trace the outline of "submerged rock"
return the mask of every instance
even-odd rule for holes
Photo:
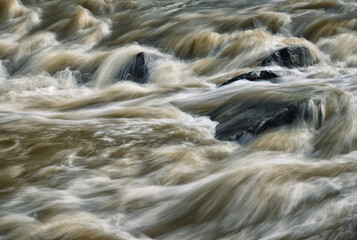
[[[91,80],[92,76],[92,74],[87,72],[82,72],[78,70],[74,71],[73,72],[73,76],[76,80],[77,84],[81,86],[82,85],[86,84],[87,83]]]
[[[248,143],[258,135],[267,130],[291,124],[298,119],[302,119],[312,123],[317,123],[312,127],[319,128],[322,123],[323,115],[320,101],[312,101],[309,97],[302,95],[293,95],[281,93],[272,93],[268,91],[250,91],[252,92],[241,93],[229,99],[208,114],[212,120],[219,122],[216,128],[216,137],[220,140],[237,141],[242,144]]]
[[[12,62],[10,61],[12,60],[7,59],[5,61],[4,59],[1,63],[2,67],[3,65],[4,67],[5,68],[7,73],[10,75],[12,75],[14,72],[14,66]]]
[[[242,74],[235,77],[220,85],[221,86],[223,86],[234,82],[240,80],[245,79],[250,81],[269,80],[279,77],[277,74],[269,70],[264,70],[262,71],[258,71],[256,72],[254,71]]]
[[[147,83],[149,79],[150,71],[152,67],[152,61],[156,60],[159,56],[151,55],[143,52],[139,52],[141,53],[136,54],[120,71],[117,76],[117,81],[126,80],[133,81],[139,83]]]
[[[316,61],[312,55],[309,49],[303,46],[288,46],[283,48],[276,51],[262,61],[259,65],[260,66],[264,66],[273,65],[275,64],[284,67],[290,68],[301,67],[305,67],[310,66],[316,63]]]

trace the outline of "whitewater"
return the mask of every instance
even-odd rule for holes
[[[13,240],[131,239],[278,240],[356,240],[357,235],[357,2],[353,0],[254,0],[250,1],[210,0],[0,0],[0,239]]]

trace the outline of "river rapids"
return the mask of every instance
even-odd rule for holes
[[[0,0],[0,240],[64,240],[85,239],[116,240],[120,239],[275,240],[356,240],[357,234],[357,1],[351,0],[126,0]],[[310,54],[311,64],[296,66],[260,63],[263,58],[287,46],[299,46]],[[252,81],[245,76],[234,82],[229,80],[242,74],[272,70],[277,77]],[[133,60],[145,66],[134,65],[132,72],[130,64]]]

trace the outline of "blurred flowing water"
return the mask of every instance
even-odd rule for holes
[[[0,239],[261,239],[315,239],[357,240],[357,3],[353,0],[286,0],[255,0],[251,1],[209,0],[202,1],[182,0],[149,1],[140,0],[0,0]],[[318,103],[325,122],[298,123],[266,131],[248,144],[219,140],[215,137],[217,123],[206,115],[222,103],[235,105],[246,99],[263,102],[269,99],[282,97],[292,99],[303,97]],[[257,67],[257,59],[285,45],[300,45],[308,48],[318,63],[313,66],[293,69],[276,66]],[[130,81],[116,81],[120,68],[141,51],[157,57],[152,63],[148,83],[141,84]],[[272,69],[283,73],[278,82],[242,80],[222,87],[217,86],[239,74],[260,69]]]

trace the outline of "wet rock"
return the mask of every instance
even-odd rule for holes
[[[12,62],[10,61],[12,60],[7,59],[3,61],[2,62],[1,64],[5,67],[6,71],[9,75],[12,75],[14,72],[14,67]]]
[[[259,66],[264,66],[273,65],[275,64],[280,66],[289,68],[304,67],[310,66],[316,63],[316,62],[309,49],[303,46],[288,46],[276,51],[261,62]]]
[[[287,125],[293,124],[296,120],[301,119],[311,122],[320,122],[323,120],[315,118],[323,118],[322,114],[315,113],[322,110],[319,101],[313,102],[309,97],[296,95],[293,96],[277,93],[253,91],[240,94],[229,99],[208,114],[212,120],[219,122],[216,128],[216,137],[220,140],[233,141],[237,141],[242,144],[246,144],[253,140],[256,136],[268,130]],[[320,123],[316,128],[321,127]],[[316,109],[316,111],[311,111],[311,109]]]
[[[253,139],[257,135],[268,129],[284,125],[291,124],[297,116],[298,108],[300,103],[297,102],[293,103],[283,103],[276,104],[276,102],[271,102],[269,103],[259,104],[250,109],[252,107],[249,103],[246,109],[240,105],[230,110],[229,113],[223,111],[222,107],[217,108],[209,114],[212,120],[220,122],[216,129],[216,137],[221,140],[236,141],[242,143],[246,143]],[[228,121],[226,117],[232,114],[232,115]]]
[[[276,78],[279,77],[277,74],[269,70],[264,70],[262,71],[258,71],[256,72],[254,71],[242,74],[235,77],[220,85],[221,86],[223,86],[243,79],[251,81],[267,80],[271,80]]]
[[[149,79],[150,70],[152,67],[152,61],[156,60],[158,57],[154,55],[150,55],[146,53],[142,52],[141,52],[137,54],[124,66],[126,67],[122,68],[117,76],[117,81],[123,80],[127,80],[132,81],[139,83],[147,83]]]
[[[92,74],[87,72],[82,72],[78,70],[74,70],[76,71],[73,71],[73,77],[75,78],[78,85],[83,85],[87,83],[91,80],[92,76]]]

